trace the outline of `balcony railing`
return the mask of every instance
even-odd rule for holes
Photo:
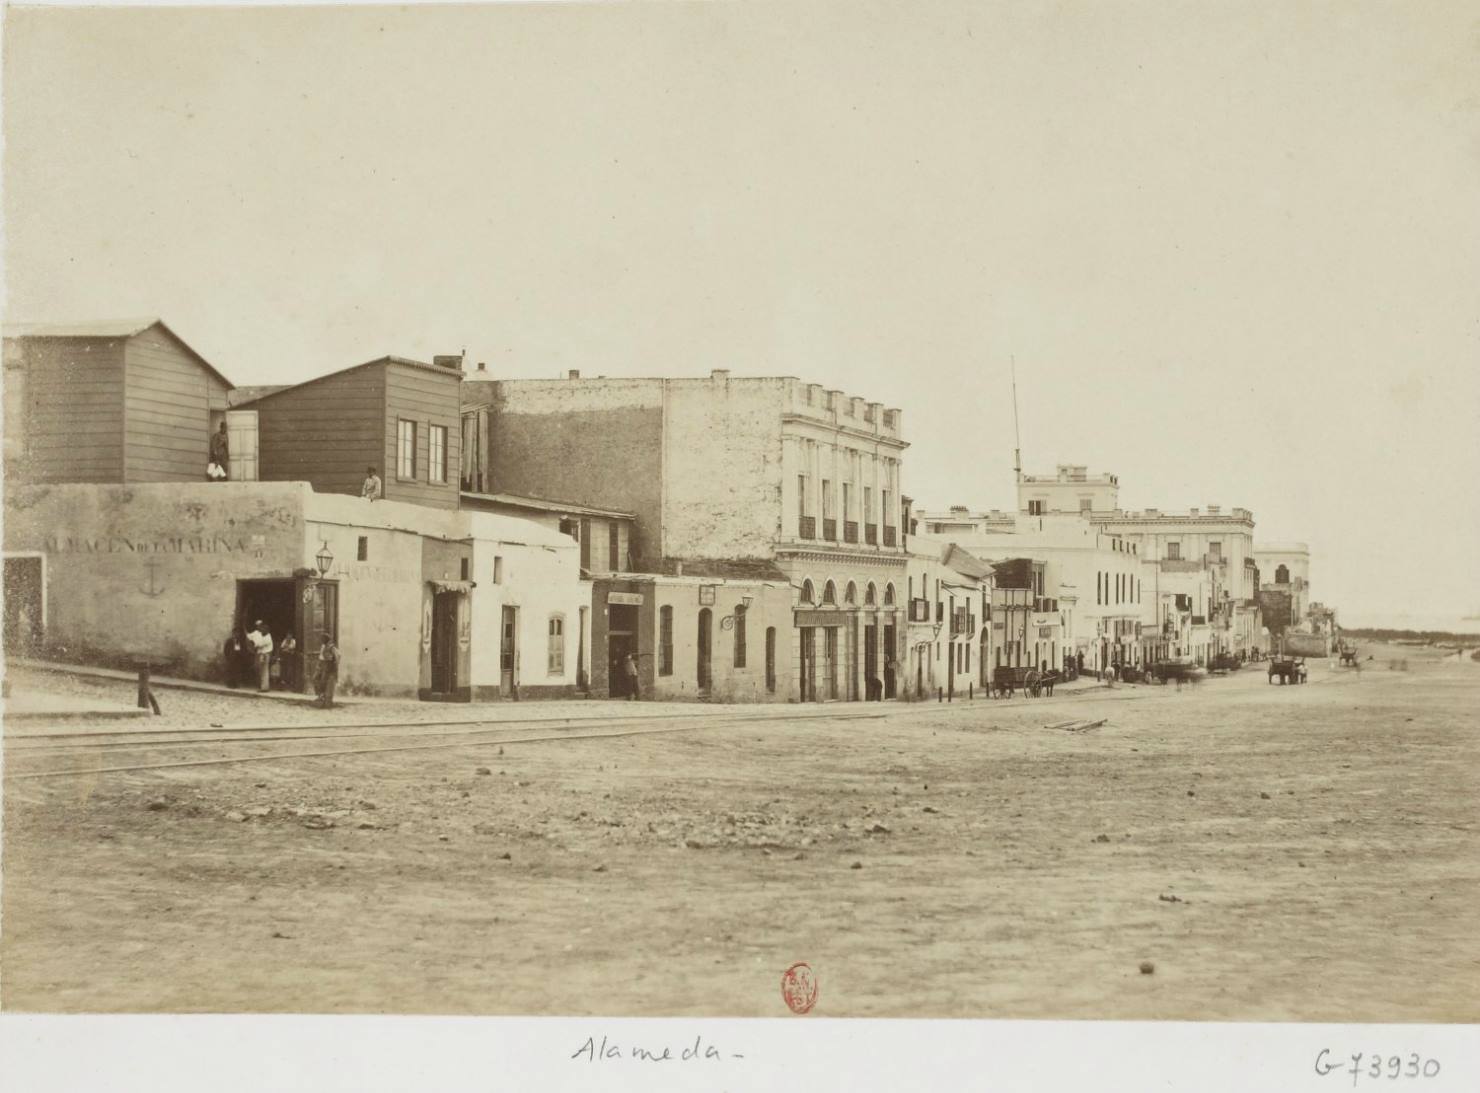
[[[822,536],[824,540],[831,541],[837,541],[837,522],[835,518],[823,518],[822,525]]]
[[[894,547],[896,544],[896,527],[886,525],[883,529],[883,545],[887,547]]]
[[[799,526],[798,530],[799,538],[811,540],[816,538],[816,518],[809,516],[801,516],[799,519]]]
[[[878,539],[878,525],[871,523],[865,525],[865,541],[867,545],[877,545]]]
[[[858,543],[858,523],[855,521],[845,521],[843,526],[844,532],[844,541],[847,543]]]

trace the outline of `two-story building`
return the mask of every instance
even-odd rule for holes
[[[763,631],[777,625],[793,701],[861,700],[904,650],[900,586],[906,569],[899,487],[902,440],[900,411],[789,377],[735,377],[721,368],[706,378],[583,378],[575,371],[555,380],[468,380],[463,388],[464,432],[480,455],[466,484],[484,495],[562,498],[571,504],[633,515],[625,552],[634,573],[771,580],[776,573],[792,587],[794,598],[786,619],[749,620]],[[610,606],[593,615],[593,686],[599,691],[611,685],[605,675],[632,633],[612,626]],[[696,649],[714,649],[713,628],[723,616],[696,601],[682,608],[693,615]],[[696,697],[710,696],[716,678],[699,655],[692,665]]]

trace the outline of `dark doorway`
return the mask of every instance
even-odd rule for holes
[[[637,638],[638,620],[638,608],[634,605],[608,604],[608,629],[607,648],[609,697],[625,699],[633,688],[624,670],[624,659],[630,654],[636,664],[638,656]]]
[[[273,638],[275,670],[273,676],[278,686],[302,692],[311,684],[322,643],[321,633],[328,630],[333,640],[338,641],[337,582],[301,578],[284,580],[250,579],[237,581],[237,600],[234,627],[245,634],[260,620]],[[297,652],[284,656],[284,639],[292,634]],[[251,668],[247,665],[234,667],[250,676]]]
[[[801,627],[799,631],[800,647],[800,699],[804,702],[816,701],[816,646],[815,637],[816,629],[812,627]]]
[[[776,669],[776,628],[770,626],[765,633],[765,677],[767,693],[775,693],[777,684]]]
[[[697,685],[700,694],[708,694],[712,685],[712,611],[708,608],[703,608],[698,612],[697,659]]]
[[[501,626],[500,661],[500,694],[506,697],[515,697],[515,680],[517,657],[517,608],[505,605],[502,609]]]
[[[30,655],[39,647],[44,635],[43,560],[40,556],[17,556],[4,558],[3,585],[4,613],[4,648],[9,657],[22,657]]]
[[[864,673],[870,700],[876,700],[883,697],[883,692],[878,653],[878,625],[872,622],[864,629]]]
[[[431,647],[431,691],[434,696],[449,696],[455,694],[458,684],[457,676],[458,646],[457,639],[458,613],[460,592],[438,592],[433,595]]]
[[[828,700],[836,700],[839,694],[837,673],[839,645],[838,636],[839,628],[827,626],[824,630],[824,645],[823,668],[825,695]]]
[[[882,655],[884,659],[884,698],[891,699],[896,697],[898,683],[897,678],[897,667],[895,656],[897,637],[895,624],[886,624],[883,629],[883,644]]]

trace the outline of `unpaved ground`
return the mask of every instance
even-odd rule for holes
[[[809,961],[820,980],[819,1015],[1453,1021],[1480,1019],[1479,664],[1404,649],[1410,671],[1315,669],[1308,687],[1269,687],[1255,671],[1185,689],[1130,688],[1033,704],[893,707],[886,720],[725,723],[664,735],[485,746],[5,783],[3,1006],[21,1010],[783,1015],[779,976],[795,960]],[[8,749],[8,775],[60,764]],[[1109,720],[1086,733],[1044,727],[1073,718]]]

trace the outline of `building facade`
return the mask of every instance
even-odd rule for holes
[[[1287,626],[1298,626],[1306,620],[1310,597],[1310,554],[1308,545],[1300,542],[1273,542],[1256,544],[1254,554],[1262,582],[1257,589],[1271,607],[1271,633],[1275,633]]]
[[[899,590],[905,571],[905,540],[899,484],[903,442],[899,411],[789,377],[736,377],[717,369],[706,379],[582,379],[576,371],[558,380],[470,380],[463,385],[465,432],[476,437],[480,462],[465,479],[488,493],[566,499],[569,503],[633,514],[624,562],[633,572],[676,576],[707,564],[712,574],[727,580],[778,572],[793,590],[793,618],[779,654],[792,668],[790,699],[806,701],[863,700],[886,670],[903,652],[903,613]],[[606,659],[598,647],[593,671]]]

